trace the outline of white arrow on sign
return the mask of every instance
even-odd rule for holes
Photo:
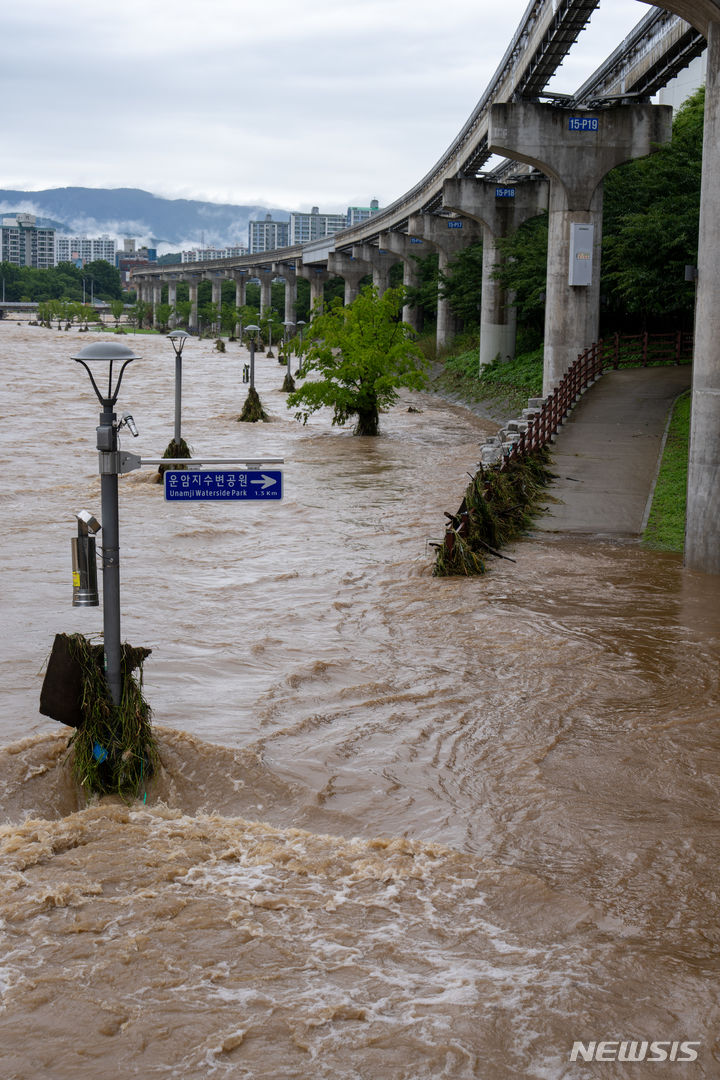
[[[263,473],[261,479],[257,480],[251,480],[251,484],[262,484],[262,491],[273,485],[277,483],[276,479]]]

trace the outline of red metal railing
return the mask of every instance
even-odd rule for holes
[[[608,341],[595,343],[578,356],[559,383],[534,414],[528,418],[526,430],[519,433],[510,450],[504,453],[499,465],[501,471],[523,456],[546,446],[559,429],[561,424],[585,389],[609,368],[617,369],[622,366],[646,366],[662,363],[679,363],[691,356],[692,340],[689,335],[678,332],[673,334],[655,335],[642,334],[631,337],[616,335]],[[456,515],[445,513],[449,519],[442,544],[434,544],[443,549],[446,559],[452,559],[456,545],[456,538],[467,536],[469,524],[469,512],[464,503]],[[496,555],[501,554],[484,543],[484,548]]]
[[[505,468],[509,463],[525,454],[543,448],[557,432],[564,419],[587,386],[601,375],[606,366],[603,354],[603,345],[601,341],[593,345],[577,358],[535,415],[529,418],[526,431],[521,432],[508,454],[504,456],[500,468]]]
[[[648,366],[671,363],[678,364],[692,356],[692,335],[682,331],[676,331],[663,334],[650,334],[646,332],[635,335],[621,335],[616,333],[613,338],[603,342],[604,356],[606,366],[612,366],[616,369],[622,366]]]
[[[557,432],[564,419],[585,389],[607,369],[617,369],[622,366],[646,366],[663,363],[679,363],[691,356],[692,337],[681,331],[669,334],[622,336],[616,333],[612,339],[595,343],[579,355],[537,413],[528,420],[527,431],[523,431],[501,463],[501,470],[522,455],[544,447]]]

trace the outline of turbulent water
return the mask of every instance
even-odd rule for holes
[[[71,608],[70,544],[78,509],[100,513],[95,436],[98,408],[85,374],[69,357],[93,337],[0,321],[3,615],[0,774],[0,1078],[138,1077],[375,1080],[718,1076],[719,703],[718,650],[720,583],[632,545],[531,537],[481,580],[434,579],[426,540],[443,532],[443,511],[456,509],[490,421],[429,395],[406,395],[383,420],[383,437],[357,440],[319,414],[304,428],[286,411],[278,361],[258,356],[258,386],[271,423],[241,425],[243,353],[232,343],[224,356],[206,342],[189,342],[184,363],[183,434],[198,454],[285,457],[282,503],[167,504],[149,468],[120,479],[123,638],[153,649],[144,677],[163,756],[160,775],[132,806],[108,799],[87,807],[70,780],[67,730],[37,712],[44,664],[56,632],[99,634],[102,610]],[[122,445],[146,457],[161,455],[173,432],[174,357],[164,338],[124,337],[143,356],[126,371],[117,408],[133,413],[141,436]],[[571,1060],[573,1044],[605,1041],[606,1060]],[[610,1060],[628,1054],[631,1039],[645,1061]]]

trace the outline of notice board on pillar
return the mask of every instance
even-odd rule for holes
[[[587,286],[592,285],[594,224],[571,223],[570,230],[569,285],[574,286]]]

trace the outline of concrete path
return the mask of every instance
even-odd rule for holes
[[[619,370],[608,372],[585,393],[566,421],[551,447],[552,459],[551,470],[559,476],[549,488],[548,512],[535,520],[534,531],[620,537],[639,536],[643,530],[646,512],[655,481],[671,406],[679,394],[690,386],[692,373],[690,364],[676,367]]]

